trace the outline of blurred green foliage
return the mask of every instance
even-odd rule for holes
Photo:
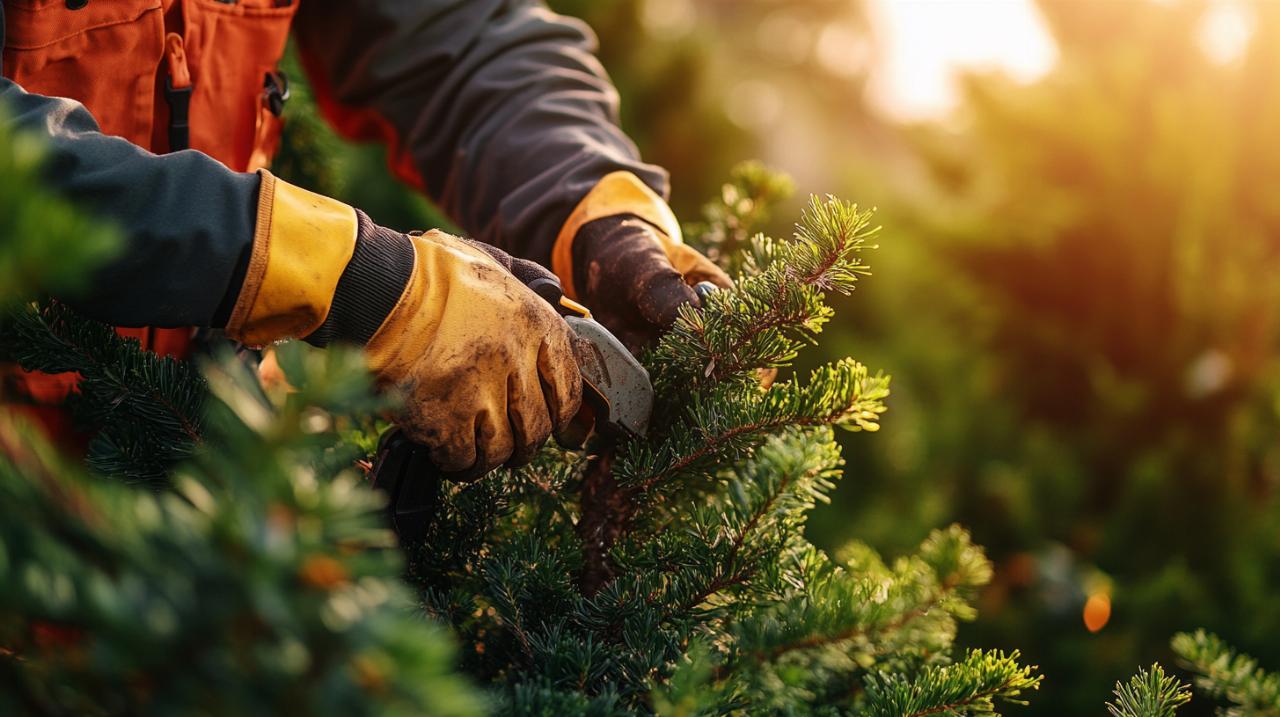
[[[1280,475],[1280,366],[1275,357],[1280,328],[1280,145],[1273,130],[1280,115],[1280,91],[1271,76],[1280,61],[1280,5],[1260,1],[1244,5],[1257,21],[1252,43],[1239,59],[1222,63],[1202,51],[1201,30],[1213,3],[1086,3],[1046,0],[1039,5],[1059,48],[1060,63],[1047,77],[1028,86],[992,74],[967,77],[960,114],[932,125],[902,128],[902,158],[879,174],[907,179],[848,193],[881,204],[889,234],[875,268],[893,281],[871,281],[860,300],[872,305],[829,351],[851,350],[894,372],[896,390],[881,442],[848,442],[850,465],[861,468],[865,482],[848,484],[816,528],[830,539],[852,532],[882,548],[909,544],[931,526],[954,519],[970,527],[997,560],[997,576],[969,638],[976,644],[1019,647],[1052,678],[1029,714],[1082,714],[1093,711],[1111,683],[1135,664],[1168,657],[1167,639],[1174,631],[1204,625],[1269,663],[1280,663],[1280,604],[1273,599],[1280,572],[1275,491]],[[1081,618],[1088,597],[1095,598],[1092,635]]]
[[[119,251],[122,243],[116,229],[72,211],[66,201],[46,189],[40,175],[45,154],[44,146],[29,134],[4,132],[0,136],[5,151],[0,152],[0,237],[4,238],[4,250],[0,252],[0,307],[27,298],[34,292],[55,290],[70,292],[83,285],[89,271]],[[0,107],[0,128],[5,125],[6,112]],[[41,241],[23,241],[36,236],[48,238]]]
[[[312,352],[294,343],[279,350],[295,392],[279,405],[265,399],[254,374],[231,355],[205,367],[213,397],[201,451],[172,476],[173,491],[150,491],[89,477],[9,405],[0,414],[0,713],[122,715],[161,714],[474,715],[483,713],[482,697],[453,673],[454,649],[442,630],[413,615],[411,595],[399,579],[403,562],[380,518],[381,497],[365,489],[337,432],[349,411],[363,413],[381,408],[357,352]],[[115,351],[142,354],[136,343],[119,339]]]

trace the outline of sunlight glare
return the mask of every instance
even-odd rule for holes
[[[1030,81],[1048,72],[1056,58],[1056,50],[1031,0],[872,0],[869,9],[877,34],[884,38],[882,65],[872,81],[872,98],[890,114],[908,120],[945,114],[957,102],[954,72],[966,68],[1003,70],[1018,80]]]
[[[1246,49],[1253,32],[1255,19],[1242,2],[1220,2],[1211,6],[1207,11],[1201,24],[1199,40],[1202,48],[1208,57],[1219,64],[1226,65],[1240,58]]]

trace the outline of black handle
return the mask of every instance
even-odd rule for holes
[[[389,522],[403,544],[420,542],[424,538],[439,507],[444,475],[431,461],[428,448],[410,441],[399,428],[392,428],[382,436],[370,475],[373,487],[386,493],[389,501],[387,510]]]

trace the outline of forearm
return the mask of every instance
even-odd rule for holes
[[[578,202],[608,173],[622,169],[634,174],[663,196],[667,178],[660,169],[642,163],[634,146],[617,127],[617,95],[593,54],[594,39],[582,23],[554,15],[537,3],[508,0],[432,0],[409,4],[370,0],[316,0],[303,6],[296,27],[300,46],[327,115],[349,136],[386,139],[393,148],[393,167],[426,190],[470,235],[547,265],[558,231]]]
[[[254,237],[259,180],[257,175],[235,173],[203,154],[190,151],[156,156],[120,138],[103,135],[88,110],[74,101],[29,94],[8,79],[0,78],[0,103],[9,123],[36,136],[47,147],[46,174],[51,187],[90,213],[118,226],[126,239],[122,252],[97,271],[83,291],[60,298],[90,317],[119,326],[208,326],[218,324],[220,306],[225,315],[238,290],[238,269],[247,257]]]

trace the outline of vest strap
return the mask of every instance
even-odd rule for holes
[[[188,66],[182,36],[176,33],[169,33],[166,37],[166,53],[169,71],[165,85],[165,98],[170,110],[168,133],[169,151],[178,151],[190,148],[189,110],[194,87]]]

